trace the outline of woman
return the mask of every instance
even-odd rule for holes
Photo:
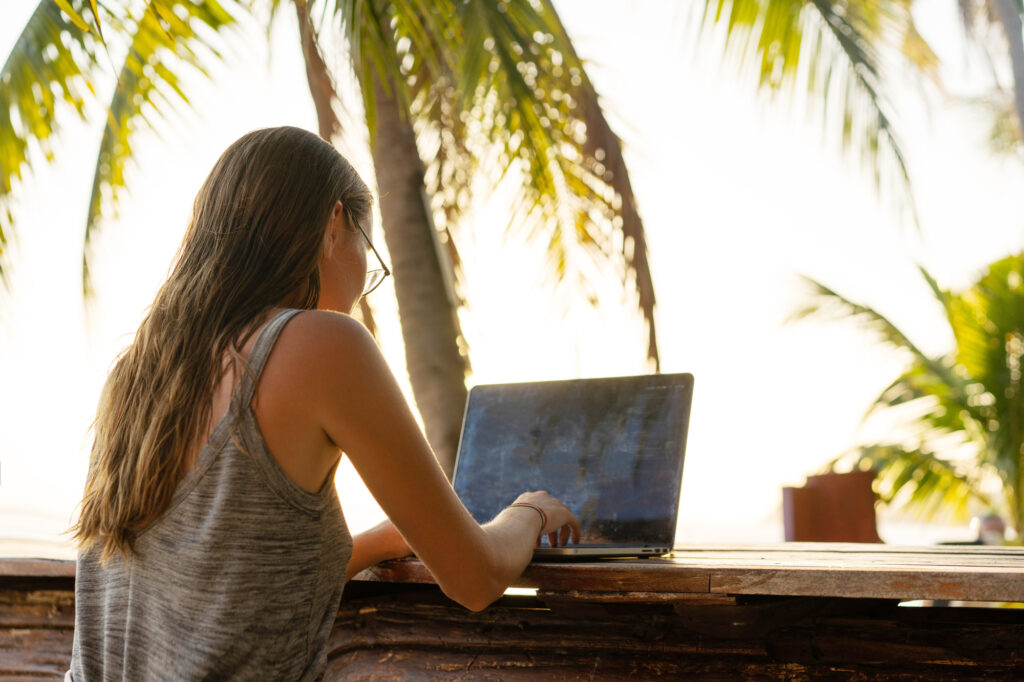
[[[318,679],[326,668],[326,643],[346,579],[376,562],[416,552],[448,596],[474,611],[488,606],[523,571],[542,532],[555,545],[578,539],[579,522],[565,506],[544,492],[525,493],[487,525],[479,526],[454,495],[373,339],[348,313],[365,291],[372,199],[367,187],[335,149],[315,135],[293,127],[250,132],[227,149],[201,188],[175,266],[127,350],[111,372],[99,403],[91,462],[76,537],[80,544],[76,590],[76,626],[71,672],[72,679]],[[390,520],[350,539],[332,480],[344,451]]]

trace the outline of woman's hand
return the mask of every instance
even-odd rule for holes
[[[349,562],[346,579],[350,579],[364,569],[387,560],[408,556],[412,551],[404,538],[390,520],[386,520],[376,526],[355,536],[353,540],[353,551]]]
[[[390,520],[385,520],[367,532],[374,533],[378,539],[382,553],[386,556],[386,559],[395,559],[404,557],[413,553],[405,539]]]
[[[542,535],[547,534],[550,547],[556,547],[562,545],[568,545],[571,539],[574,544],[579,542],[581,530],[579,519],[561,502],[544,491],[526,492],[517,498],[515,503],[529,504],[540,508],[544,513],[546,521],[537,538],[536,545],[540,546]]]

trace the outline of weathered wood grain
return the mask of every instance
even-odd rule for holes
[[[1018,602],[1024,601],[1024,570],[993,569],[978,567],[960,567],[954,570],[890,567],[873,568],[838,566],[826,568],[786,567],[782,568],[714,568],[709,571],[710,592],[722,594],[745,594],[895,599],[900,600],[940,600]]]
[[[7,577],[58,578],[74,578],[76,561],[26,558],[0,558],[0,579]]]
[[[550,590],[542,589],[537,591],[536,595],[538,599],[548,604],[554,601],[645,604],[683,603],[688,604],[735,604],[736,598],[730,595],[719,595],[700,592],[696,593],[661,592],[626,592],[571,590]]]
[[[895,566],[955,567],[960,566],[1010,567],[1019,566],[1024,559],[1024,547],[953,546],[911,547],[890,547],[883,545],[815,543],[785,543],[771,546],[734,547],[679,547],[669,556],[657,561],[669,561],[683,565],[713,565],[726,564],[732,566],[755,565],[760,566],[774,564],[788,566],[852,565],[866,567],[878,565]]]
[[[709,572],[700,568],[691,568],[668,561],[650,560],[611,560],[603,562],[547,563],[532,563],[515,583],[514,587],[555,590],[630,592],[709,592]],[[374,581],[434,584],[433,577],[422,563],[414,559],[405,559],[375,566],[358,575],[358,579]]]
[[[0,578],[0,680],[62,680],[70,662],[74,630],[74,601],[73,580],[68,578],[65,570],[55,570],[53,565],[20,563],[21,567],[43,575],[7,575]]]
[[[680,543],[675,546],[672,555],[683,555],[691,553],[721,555],[733,554],[740,555],[769,553],[806,554],[853,554],[864,557],[894,554],[899,555],[915,554],[934,555],[966,554],[971,555],[987,554],[995,556],[1024,557],[1024,547],[1003,545],[900,545],[824,542],[778,542],[776,543],[699,543]]]
[[[74,624],[74,589],[25,589],[0,586],[0,628],[22,629],[27,628],[72,628]]]
[[[981,670],[971,666],[947,669],[948,674],[927,678],[917,665],[847,667],[821,664],[767,663],[736,657],[725,657],[720,660],[649,660],[615,657],[577,658],[553,654],[508,655],[493,656],[455,652],[390,651],[355,651],[331,661],[326,680],[389,681],[532,682],[549,680],[595,682],[660,679],[701,680],[713,682],[734,682],[738,680],[840,680],[844,681],[885,680],[897,682],[919,682],[923,679],[942,679],[972,682],[1020,679],[1017,672]]]
[[[760,599],[733,605],[677,605],[674,612],[652,603],[641,609],[617,609],[614,603],[581,615],[537,607],[536,600],[507,599],[482,613],[470,613],[436,593],[420,591],[410,595],[367,593],[344,602],[330,640],[330,679],[460,680],[521,679],[622,679],[626,676],[698,677],[702,679],[1019,679],[1024,672],[1024,616],[999,609],[909,609],[884,600],[794,598]]]
[[[533,563],[515,585],[551,592],[585,592],[695,594],[809,596],[914,600],[919,599],[1000,602],[1024,602],[1024,548],[959,547],[893,548],[877,545],[839,545],[811,543],[791,543],[765,547],[678,548],[670,558],[570,563]],[[433,579],[426,567],[414,559],[385,563],[358,576],[362,580],[432,584]]]
[[[64,674],[69,667],[73,640],[73,632],[72,628],[48,629],[37,628],[27,629],[14,629],[0,628],[0,679],[6,680],[27,678],[37,680],[63,680]]]
[[[602,680],[664,676],[709,679],[1024,679],[1024,609],[898,608],[898,600],[1024,601],[1024,550],[1014,548],[958,547],[918,548],[854,545],[787,544],[771,546],[681,547],[668,559],[532,564],[517,585],[536,589],[536,595],[507,597],[481,613],[472,613],[443,597],[423,563],[413,560],[391,562],[363,573],[349,585],[329,641],[329,679]],[[0,559],[0,679],[60,679],[70,659],[74,619],[74,562]]]
[[[817,543],[786,543],[760,546],[678,547],[671,558],[569,563],[533,563],[515,585],[549,591],[665,593],[770,594],[801,596],[867,597],[942,600],[1024,602],[1024,547],[892,547],[881,545]],[[0,560],[0,578],[18,576],[74,578],[74,561]],[[384,564],[359,575],[360,579],[390,582],[433,584],[434,580],[424,565],[414,559]]]

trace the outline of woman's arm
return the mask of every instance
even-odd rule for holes
[[[578,539],[578,521],[566,507],[545,493],[529,493],[527,501],[544,509],[548,524],[542,528],[540,515],[528,507],[509,507],[484,527],[477,524],[459,500],[437,462],[382,355],[364,326],[346,316],[315,311],[298,317],[304,328],[303,341],[310,359],[309,403],[328,438],[344,451],[383,510],[447,595],[472,610],[480,610],[499,597],[529,562],[540,532],[559,533],[564,542],[571,535]]]
[[[372,528],[353,537],[353,550],[348,566],[346,581],[350,580],[357,574],[365,569],[385,561],[404,557],[410,555],[412,551],[408,544],[390,520],[386,520]],[[539,529],[539,518],[533,510],[526,508],[526,514],[522,515],[521,508],[508,507],[502,512],[499,518],[485,526],[493,536],[503,536],[502,543],[522,543],[527,533],[511,525],[531,525],[523,519],[528,517],[533,519]],[[542,492],[521,495],[516,502],[527,502],[540,507],[538,496],[547,494]],[[561,540],[551,539],[552,546],[568,544],[570,528],[566,525],[563,529]],[[506,581],[510,582],[521,573],[521,569],[517,570],[517,562],[513,562],[504,570],[512,574]],[[520,518],[511,520],[505,518],[509,513],[520,514]],[[522,554],[522,550],[513,550],[512,555]],[[537,543],[531,543],[531,548]]]
[[[350,580],[357,574],[365,569],[387,560],[399,558],[411,554],[412,550],[390,520],[386,520],[376,526],[353,537],[353,550],[348,566],[346,581]]]

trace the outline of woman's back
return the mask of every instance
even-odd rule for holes
[[[78,613],[72,669],[74,679],[247,678],[316,679],[324,667],[324,644],[333,623],[352,547],[330,471],[318,492],[305,491],[283,471],[267,446],[250,403],[267,360],[283,327],[299,310],[278,312],[259,334],[247,361],[252,375],[243,372],[228,409],[197,456],[164,514],[136,539],[136,555],[125,563],[118,556],[102,567],[95,547],[79,556],[76,596]]]

